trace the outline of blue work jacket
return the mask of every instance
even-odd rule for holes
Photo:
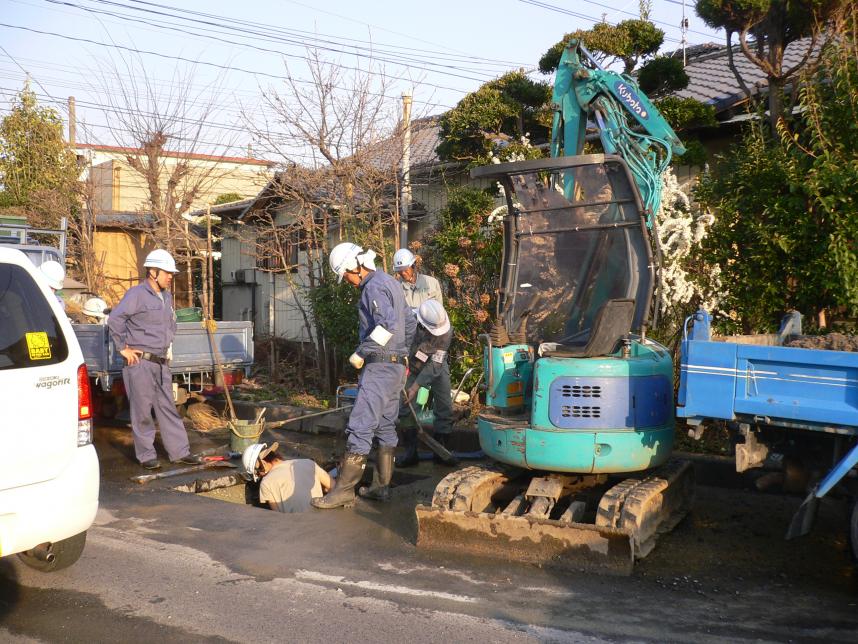
[[[113,308],[108,319],[108,327],[118,352],[128,347],[145,351],[164,357],[175,335],[177,325],[172,303],[172,294],[168,291],[161,291],[162,300],[148,282],[144,281],[128,290],[117,306]]]
[[[365,358],[372,354],[393,354],[407,357],[415,333],[417,321],[406,303],[402,287],[394,278],[382,271],[376,270],[366,275],[359,285],[361,293],[358,307],[359,325],[359,345],[355,352]],[[380,325],[393,335],[383,348],[370,337],[375,327]]]

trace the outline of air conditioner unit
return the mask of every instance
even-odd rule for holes
[[[242,284],[246,283],[246,269],[239,269],[234,272],[234,282],[238,284]]]

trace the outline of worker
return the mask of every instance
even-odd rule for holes
[[[401,281],[407,305],[415,312],[425,300],[434,299],[443,304],[443,299],[440,284],[436,278],[423,273],[418,273],[415,266],[416,258],[412,252],[404,247],[394,253],[394,270]]]
[[[62,290],[65,276],[65,268],[58,262],[53,260],[49,260],[44,262],[39,266],[42,273],[46,278],[51,289],[64,311],[66,310],[66,305],[65,301],[57,292]]]
[[[434,421],[433,432],[435,440],[447,447],[452,431],[452,420],[453,414],[448,353],[453,333],[449,317],[444,308],[437,300],[431,299],[420,304],[416,316],[419,323],[412,346],[409,362],[409,373],[406,384],[406,393],[407,399],[400,412],[400,417],[408,420],[403,425],[405,453],[401,459],[397,459],[397,465],[401,467],[410,467],[418,464],[417,443],[417,427],[412,424],[411,410],[407,407],[413,403],[421,386],[432,391]]]
[[[92,319],[99,324],[105,324],[107,320],[109,310],[107,304],[103,299],[97,297],[93,297],[86,300],[82,309],[82,313]]]
[[[174,404],[171,373],[168,358],[177,327],[170,288],[177,269],[174,258],[165,249],[155,249],[144,260],[145,280],[128,290],[109,316],[108,325],[115,346],[126,361],[123,370],[123,381],[130,404],[131,422],[136,457],[144,468],[151,470],[161,468],[154,445],[156,431],[152,417],[153,410],[170,461],[191,464],[202,463],[200,457],[191,455],[186,431]]]
[[[270,509],[285,513],[303,512],[311,508],[311,499],[320,497],[333,487],[331,476],[310,459],[284,459],[278,451],[279,444],[275,442],[269,446],[265,443],[252,445],[245,450],[242,457],[245,478],[254,482],[261,481],[259,489],[259,498],[261,502],[267,503]]]
[[[377,469],[380,477],[368,497],[383,500],[392,476],[395,449],[398,441],[395,426],[398,414],[400,393],[405,383],[407,356],[416,327],[416,320],[409,314],[402,289],[391,276],[375,269],[374,259],[377,255],[371,250],[365,250],[356,244],[345,242],[333,248],[329,256],[329,265],[339,281],[345,280],[360,291],[358,306],[359,330],[359,344],[348,360],[360,372],[357,396],[348,420],[346,452],[334,488],[323,497],[312,500],[315,507],[325,509],[352,505],[355,498],[355,487],[362,477],[374,437],[378,439]]]

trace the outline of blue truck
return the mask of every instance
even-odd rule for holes
[[[698,438],[707,420],[725,421],[737,440],[736,449],[736,467],[739,472],[788,462],[797,463],[809,476],[809,491],[787,530],[787,539],[805,535],[811,530],[820,500],[830,493],[848,497],[852,502],[849,533],[853,556],[858,560],[858,474],[855,467],[858,462],[858,352],[784,346],[801,337],[801,317],[796,311],[785,315],[778,334],[717,337],[713,335],[710,315],[702,310],[686,319],[681,346],[680,384],[677,405],[677,417],[685,418]],[[812,475],[813,471],[826,472],[821,477]]]
[[[192,394],[211,390],[215,386],[232,385],[245,375],[249,375],[254,360],[253,325],[252,321],[219,321],[214,331],[210,335],[200,322],[179,322],[173,345],[173,358],[170,365],[174,383],[174,394],[177,404],[184,404]],[[105,324],[72,324],[82,350],[89,376],[97,386],[93,388],[94,393],[118,395],[121,391],[116,385],[120,381],[124,360],[115,347]],[[218,363],[224,371],[224,383],[219,382],[216,377]]]

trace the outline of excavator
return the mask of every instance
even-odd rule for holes
[[[484,337],[485,405],[477,420],[480,447],[493,464],[471,466],[448,474],[437,486],[430,505],[417,505],[418,547],[523,561],[561,569],[630,574],[635,560],[648,555],[658,535],[672,529],[688,511],[693,499],[693,470],[687,461],[670,460],[674,439],[673,366],[669,350],[646,335],[655,310],[656,271],[660,256],[654,226],[661,199],[662,175],[672,157],[686,151],[676,134],[631,77],[603,68],[580,41],[571,40],[564,50],[554,83],[550,158],[498,164],[473,169],[470,176],[499,182],[506,194],[507,212],[503,219],[503,249],[496,320]],[[589,123],[594,124],[604,153],[582,155]]]

